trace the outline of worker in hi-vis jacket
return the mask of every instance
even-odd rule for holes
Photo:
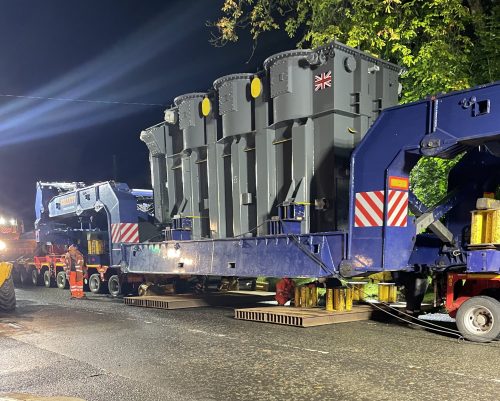
[[[66,254],[64,255],[63,260],[65,264],[65,270],[67,274],[69,271],[69,278],[71,298],[80,299],[86,297],[83,290],[83,286],[84,272],[83,270],[84,266],[84,258],[82,253],[78,249],[75,245],[70,245]]]

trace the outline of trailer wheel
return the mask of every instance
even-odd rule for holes
[[[66,276],[66,272],[62,271],[59,271],[56,276],[56,283],[58,288],[61,289],[67,289],[68,287],[68,281]]]
[[[14,310],[16,305],[16,300],[15,295],[14,284],[12,274],[0,287],[0,311],[5,312],[10,312]]]
[[[456,317],[456,323],[459,330],[463,337],[471,341],[480,342],[489,342],[496,339],[500,334],[500,302],[488,296],[477,296],[469,299],[462,304],[458,310]]]
[[[34,286],[38,286],[42,285],[42,282],[41,278],[42,278],[38,270],[39,269],[33,268],[31,270],[32,285]]]
[[[32,280],[30,272],[23,266],[21,267],[20,268],[20,282],[23,287],[27,287],[32,285]]]
[[[110,295],[114,297],[121,295],[121,287],[118,275],[114,275],[109,278],[108,283],[108,290]]]
[[[14,267],[11,274],[13,279],[14,285],[17,287],[21,286],[20,273],[20,268],[18,265],[14,265]]]
[[[102,290],[103,284],[100,278],[100,274],[96,273],[90,276],[88,280],[88,285],[91,292],[96,294],[101,292]]]
[[[44,283],[45,287],[49,288],[53,286],[53,280],[51,274],[49,270],[45,270],[43,275]]]

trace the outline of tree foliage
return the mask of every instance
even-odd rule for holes
[[[298,47],[315,47],[335,39],[404,67],[405,71],[401,76],[403,89],[401,103],[418,100],[432,94],[462,89],[500,79],[500,3],[493,0],[225,0],[221,8],[222,16],[212,25],[217,28],[212,41],[215,46],[238,41],[240,30],[249,30],[257,43],[263,33],[284,28],[289,36],[298,40]],[[413,170],[411,176],[413,191],[427,205],[434,205],[446,192],[446,178],[450,169],[459,159],[450,161],[433,158],[423,158]]]
[[[218,29],[213,43],[223,44],[229,41],[237,41],[240,30],[248,28],[256,41],[265,32],[284,28],[289,36],[297,38],[299,47],[322,45],[334,39],[400,65],[407,70],[401,77],[403,86],[402,102],[417,100],[430,94],[462,89],[475,85],[500,79],[500,5],[492,0],[252,0],[225,0],[221,10],[223,15],[213,25]]]
[[[449,172],[458,162],[463,155],[460,155],[452,160],[445,160],[438,158],[426,157],[420,159],[415,168],[412,169],[410,176],[410,187],[412,191],[422,203],[429,207],[436,205],[447,193],[447,179]]]

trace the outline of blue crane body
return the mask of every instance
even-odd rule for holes
[[[56,284],[60,288],[66,288],[67,280],[64,262],[62,257],[68,245],[75,243],[84,255],[87,274],[87,283],[91,292],[103,292],[106,288],[115,295],[120,291],[119,275],[122,256],[120,247],[123,242],[136,243],[148,240],[159,234],[151,215],[152,191],[131,189],[126,184],[110,181],[89,185],[79,182],[37,182],[36,187],[35,210],[36,218],[34,239],[28,242],[19,240],[9,243],[10,255],[16,255],[13,259],[14,277],[19,284],[43,285],[50,287]]]
[[[51,196],[46,202],[44,207],[42,202],[37,203],[37,215],[41,215],[36,224],[36,229],[40,230],[44,225],[50,225],[46,235],[38,235],[40,241],[47,240],[47,235],[53,236],[57,231],[53,229],[51,225],[58,220],[63,222],[70,217],[75,217],[81,219],[93,217],[100,213],[105,214],[104,224],[98,229],[107,233],[106,238],[110,250],[109,257],[110,266],[119,265],[121,257],[119,244],[123,242],[137,243],[141,240],[149,239],[152,226],[147,212],[138,208],[138,199],[143,198],[148,201],[152,199],[152,191],[130,189],[125,183],[103,182],[87,186],[82,184],[77,187]],[[39,190],[42,194],[49,190],[47,185],[43,186],[39,183]],[[38,211],[43,208],[48,212],[44,214]]]

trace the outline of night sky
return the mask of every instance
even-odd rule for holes
[[[163,120],[163,111],[179,94],[208,90],[216,78],[231,73],[257,71],[267,56],[294,47],[294,43],[281,32],[262,37],[252,58],[252,42],[248,34],[238,42],[218,49],[209,44],[211,28],[206,28],[206,22],[217,20],[222,0],[185,1],[147,0],[0,0],[0,209],[9,210],[23,219],[28,229],[33,225],[35,181],[82,181],[89,183],[113,179],[113,154],[117,161],[117,179],[137,188],[151,187],[147,148],[139,139],[140,131]],[[39,98],[92,100],[101,102],[74,102],[63,100],[44,100]],[[119,104],[112,102],[144,104]]]

